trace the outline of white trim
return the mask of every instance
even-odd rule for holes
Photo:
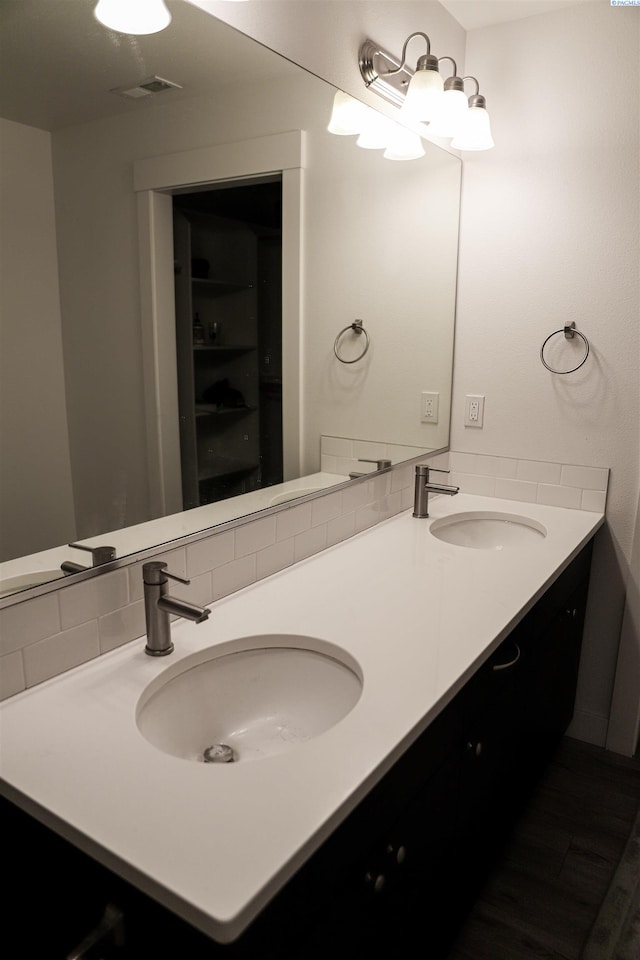
[[[640,493],[639,495],[629,573],[626,586],[625,609],[621,631],[615,679],[606,742],[607,749],[627,756],[633,756],[638,749],[640,728]]]
[[[300,476],[301,435],[300,344],[303,132],[293,132],[134,161],[134,188],[138,195],[137,210],[138,219],[143,362],[150,500],[153,518],[182,511],[180,468],[179,425],[177,411],[177,372],[174,325],[172,193],[187,187],[274,173],[282,173],[283,235],[282,259],[283,387],[283,438],[284,480]]]
[[[143,369],[149,493],[151,517],[156,518],[183,510],[180,460],[174,295],[172,227],[172,201],[170,195],[149,191],[138,194],[137,199],[141,301],[141,318]],[[158,269],[161,264],[169,264],[169,269]]]
[[[216,180],[235,179],[302,167],[303,134],[300,130],[285,133],[138,160],[134,162],[134,188],[136,192],[151,190],[167,190],[207,183]]]

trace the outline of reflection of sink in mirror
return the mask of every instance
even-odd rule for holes
[[[506,547],[528,547],[543,539],[546,535],[546,527],[534,520],[526,517],[505,513],[489,511],[485,512],[466,512],[449,516],[436,520],[431,524],[430,531],[436,538],[455,545],[478,549],[501,550]]]
[[[229,652],[229,646],[213,647],[187,657],[165,671],[146,688],[138,704],[136,720],[139,730],[150,743],[165,753],[179,758],[205,762],[258,759],[281,753],[325,732],[345,717],[358,702],[362,688],[358,667],[347,654],[331,645],[303,637],[273,636],[245,638],[241,648]]]
[[[11,594],[17,591],[25,590],[63,577],[62,571],[59,569],[55,570],[32,571],[21,575],[0,580],[0,598]]]
[[[294,489],[288,492],[277,495],[270,500],[270,506],[275,506],[287,502],[291,500],[318,492],[321,488],[313,487],[315,488],[298,489]]]

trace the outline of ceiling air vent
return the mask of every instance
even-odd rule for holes
[[[157,94],[172,89],[183,89],[180,85],[157,76],[153,76],[137,83],[133,85],[127,85],[112,89],[112,93],[131,99],[137,99]]]

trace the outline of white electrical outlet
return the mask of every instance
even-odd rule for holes
[[[467,395],[465,398],[465,413],[464,422],[465,426],[481,428],[483,425],[485,396],[481,395]]]
[[[428,423],[438,423],[439,399],[439,393],[435,392],[422,392],[421,397],[421,422]]]

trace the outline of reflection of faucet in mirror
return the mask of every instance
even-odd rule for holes
[[[166,562],[152,561],[143,565],[143,575],[146,627],[146,642],[145,651],[148,655],[157,657],[170,654],[175,649],[171,639],[169,614],[171,614],[200,623],[207,619],[211,610],[206,607],[200,607],[189,602],[168,596],[166,592],[169,578],[188,585],[191,581],[168,572]]]
[[[376,471],[380,471],[391,467],[392,463],[391,459],[380,459],[376,460],[364,458],[359,458],[358,462],[376,463]],[[365,476],[375,471],[367,471],[363,472],[349,472],[349,478],[353,479]]]
[[[428,509],[428,496],[429,492],[437,493],[452,496],[459,492],[459,487],[451,485],[441,484],[435,484],[430,482],[430,472],[447,473],[451,471],[431,467],[425,464],[420,464],[416,466],[415,477],[415,491],[413,517],[420,518],[426,518],[429,516]]]
[[[111,561],[116,558],[116,549],[112,546],[105,546],[91,547],[83,545],[79,543],[69,543],[68,546],[73,548],[90,552],[92,556],[91,568]],[[67,575],[89,569],[91,567],[86,567],[72,561],[64,561],[61,565],[60,569]]]

